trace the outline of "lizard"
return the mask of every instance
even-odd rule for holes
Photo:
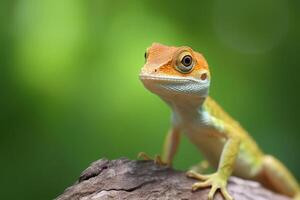
[[[235,120],[214,100],[209,95],[209,91],[211,80],[211,75],[208,64],[203,55],[186,46],[177,47],[173,46],[168,46],[154,42],[145,52],[145,63],[141,70],[139,77],[145,87],[151,92],[159,96],[172,109],[171,122],[171,127],[167,135],[164,143],[162,156],[156,156],[155,161],[159,164],[164,164],[171,165],[180,141],[181,133],[184,133],[194,145],[198,148],[210,165],[216,169],[216,172],[207,175],[191,170],[187,171],[187,176],[199,180],[192,185],[192,192],[202,188],[210,187],[210,191],[207,199],[212,200],[216,192],[220,191],[223,196],[226,200],[234,200],[227,189],[227,184],[228,180],[231,175],[260,182],[267,187],[275,191],[293,198],[295,200],[300,200],[300,188],[298,183],[290,171],[285,167],[283,163],[271,155],[266,154],[260,149],[255,141],[245,129]],[[140,157],[151,158],[144,153],[140,153]]]

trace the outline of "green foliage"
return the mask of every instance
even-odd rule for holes
[[[169,45],[188,45],[203,53],[211,67],[213,82],[211,94],[223,107],[243,124],[266,152],[276,155],[300,178],[298,153],[300,135],[298,126],[300,109],[299,78],[299,26],[295,26],[299,18],[298,2],[279,0],[225,1],[177,1],[112,1],[46,0],[42,1],[24,0],[1,1],[0,6],[0,88],[1,92],[0,105],[0,152],[2,177],[0,185],[2,199],[52,199],[62,192],[64,188],[74,182],[81,171],[87,167],[89,163],[101,157],[114,158],[124,156],[134,159],[140,150],[152,154],[159,153],[170,121],[170,110],[161,100],[144,89],[138,78],[139,71],[144,62],[143,52],[153,41]],[[202,159],[196,148],[184,137],[175,164],[175,168],[186,169]]]

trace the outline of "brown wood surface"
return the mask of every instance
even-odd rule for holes
[[[64,193],[57,197],[57,200],[95,200],[118,199],[122,200],[131,199],[161,199],[184,200],[191,199],[206,200],[209,189],[205,189],[194,192],[191,191],[191,185],[197,181],[186,177],[185,172],[179,171],[162,166],[155,165],[152,161],[139,161],[122,158],[123,159],[113,160],[101,159],[91,164],[91,166],[84,170],[76,183],[65,190]],[[235,200],[289,200],[289,198],[283,196],[275,193],[264,188],[258,183],[234,177],[231,177],[228,186],[229,191]],[[219,193],[215,196],[215,200],[222,200],[223,198]]]

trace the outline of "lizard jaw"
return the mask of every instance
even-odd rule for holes
[[[186,96],[190,95],[194,95],[203,97],[208,95],[209,88],[210,82],[207,78],[207,80],[202,80],[191,77],[184,77],[164,76],[160,76],[146,75],[140,74],[140,78],[146,88],[152,92],[157,94],[161,96],[167,96],[182,95]]]
[[[191,81],[199,83],[203,82],[201,81],[191,77],[186,77],[182,78],[184,77],[167,76],[162,76],[146,75],[140,75],[140,79],[143,81],[144,80],[152,80],[156,81],[155,80],[163,82],[186,82]]]

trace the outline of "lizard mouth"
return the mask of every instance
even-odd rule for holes
[[[179,83],[180,82],[184,83],[189,82],[199,83],[200,84],[204,82],[202,81],[191,77],[177,78],[179,77],[165,76],[159,76],[145,75],[141,75],[139,76],[142,81],[145,80],[150,80],[162,82],[175,82]]]
[[[140,74],[140,78],[143,83],[145,87],[154,93],[158,94],[161,96],[180,94],[189,95],[194,94],[198,96],[207,96],[209,85],[209,81],[207,78],[206,80],[196,79],[192,77],[185,77],[181,78],[170,76],[160,76],[146,75]]]

